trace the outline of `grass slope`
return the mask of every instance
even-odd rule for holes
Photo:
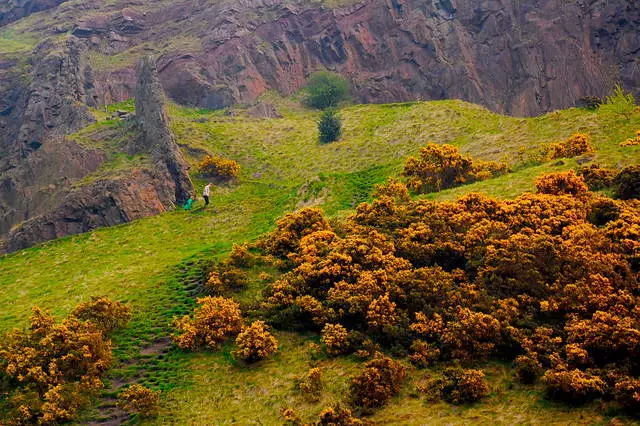
[[[279,215],[303,205],[318,204],[333,216],[346,215],[357,203],[367,200],[374,185],[400,173],[405,159],[428,141],[456,144],[463,151],[483,159],[519,161],[519,150],[535,151],[540,143],[560,140],[577,131],[589,133],[597,150],[595,161],[617,167],[640,162],[638,147],[621,148],[617,145],[640,128],[640,111],[627,121],[595,112],[573,109],[528,119],[504,117],[459,100],[387,105],[361,105],[341,109],[345,136],[337,143],[318,145],[316,125],[318,114],[272,96],[265,100],[276,104],[282,119],[255,119],[242,110],[212,112],[170,106],[173,131],[190,161],[194,161],[205,152],[218,153],[241,162],[242,170],[238,186],[216,188],[210,209],[186,212],[177,211],[119,226],[59,240],[0,258],[0,331],[25,324],[31,305],[41,305],[60,317],[91,295],[103,294],[130,303],[134,311],[133,323],[116,337],[118,363],[109,376],[114,385],[138,380],[164,390],[161,415],[149,424],[280,424],[278,413],[283,406],[294,406],[309,420],[331,401],[343,399],[348,376],[359,369],[359,362],[350,358],[319,361],[325,372],[326,391],[320,404],[307,404],[293,388],[293,377],[307,372],[310,360],[305,344],[318,340],[316,336],[278,332],[282,352],[274,358],[250,368],[232,362],[229,346],[218,353],[185,354],[172,349],[154,350],[152,346],[168,336],[171,317],[183,313],[194,303],[190,293],[197,270],[192,263],[225,255],[233,242],[251,241],[270,229]],[[489,364],[492,394],[486,402],[461,409],[442,403],[428,403],[413,394],[414,383],[420,380],[424,372],[413,372],[400,397],[371,417],[382,424],[466,424],[470,423],[525,424],[607,423],[609,419],[594,406],[574,408],[547,403],[537,387],[522,387],[513,381],[505,365]],[[451,198],[470,191],[482,191],[498,197],[510,197],[531,189],[538,173],[575,167],[575,160],[555,161],[533,167],[522,167],[510,175],[430,195],[437,199]],[[77,135],[84,142],[106,150],[111,144],[92,140],[93,129]],[[255,282],[240,299],[249,301],[259,297],[259,285]],[[105,415],[93,410],[83,422]],[[135,161],[127,160],[113,168],[135,166]],[[96,125],[109,129],[119,125],[105,121]]]

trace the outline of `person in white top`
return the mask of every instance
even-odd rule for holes
[[[203,192],[203,196],[205,203],[205,207],[209,205],[209,200],[210,192],[212,185],[212,183],[208,183],[204,188]]]

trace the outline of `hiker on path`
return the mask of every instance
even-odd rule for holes
[[[209,205],[209,199],[212,183],[208,183],[204,188],[203,193],[203,197],[205,201],[205,207]]]

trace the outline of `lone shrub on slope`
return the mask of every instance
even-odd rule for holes
[[[323,112],[318,123],[319,139],[321,143],[328,143],[336,141],[340,138],[342,130],[342,122],[334,109],[328,109]]]
[[[568,158],[575,157],[582,154],[591,153],[595,151],[589,140],[589,136],[585,134],[575,134],[562,142],[554,143],[543,146],[542,151],[542,155],[544,159],[549,159]]]
[[[159,407],[160,397],[160,391],[154,391],[144,386],[138,384],[134,384],[125,390],[121,392],[118,396],[117,406],[122,409],[130,413],[137,413],[143,416],[151,416],[157,413]]]
[[[208,296],[203,298],[199,298],[197,302],[199,306],[195,308],[193,316],[185,316],[174,321],[176,333],[171,336],[175,344],[182,349],[193,350],[204,346],[215,349],[225,340],[238,334],[242,327],[242,318],[238,303],[229,298]]]
[[[221,156],[213,156],[207,155],[195,167],[197,173],[203,177],[208,178],[213,178],[222,181],[234,180],[238,178],[240,170],[240,166],[236,161],[220,157]]]
[[[278,350],[278,343],[276,339],[267,329],[264,322],[260,321],[255,321],[250,326],[245,328],[236,339],[237,350],[233,352],[233,357],[238,360],[242,360],[248,362],[253,362],[265,359]]]
[[[354,405],[361,407],[367,410],[384,405],[390,398],[398,393],[406,377],[406,372],[404,367],[398,362],[379,353],[377,353],[374,358],[366,364],[364,369],[361,374],[352,378],[350,386],[351,399]]]

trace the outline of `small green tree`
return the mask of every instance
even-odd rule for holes
[[[337,115],[336,111],[332,109],[328,109],[324,111],[318,124],[320,143],[327,143],[335,141],[339,139],[341,135],[342,125],[341,119]]]
[[[632,93],[626,93],[620,85],[616,85],[612,94],[605,98],[605,103],[600,106],[600,110],[614,115],[622,117],[628,121],[636,108],[635,98]]]
[[[338,74],[326,71],[319,71],[310,75],[306,89],[306,94],[305,103],[312,108],[322,109],[333,108],[337,107],[340,102],[349,99],[349,84],[347,80]]]

